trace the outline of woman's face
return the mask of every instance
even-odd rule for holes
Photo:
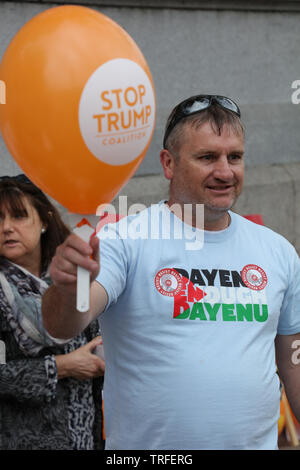
[[[22,200],[25,210],[19,213],[12,214],[5,206],[0,211],[0,255],[38,275],[41,257],[41,246],[40,242],[41,232],[43,225],[37,212],[28,198],[24,196]]]

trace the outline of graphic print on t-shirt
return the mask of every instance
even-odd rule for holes
[[[255,290],[263,290],[267,283],[267,278],[266,274],[263,269],[256,265],[246,265],[242,270],[241,274],[243,281],[247,287],[248,287]]]
[[[221,269],[193,269],[189,272],[181,268],[164,268],[158,271],[155,277],[155,286],[160,294],[173,298],[173,319],[190,320],[215,321],[220,320],[228,322],[229,321],[265,322],[268,318],[268,306],[265,288],[267,284],[267,275],[262,268],[254,264],[248,264],[240,271]]]
[[[174,297],[181,291],[183,282],[182,278],[179,274],[175,269],[166,268],[161,270],[156,274],[155,279],[155,285],[157,290],[163,295],[171,297]]]

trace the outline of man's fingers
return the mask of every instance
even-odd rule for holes
[[[56,286],[56,284],[63,285],[75,284],[77,280],[77,276],[75,275],[69,274],[65,272],[61,271],[58,271],[54,272],[54,271],[50,269],[50,275],[53,280],[53,282]]]
[[[92,249],[89,244],[83,240],[75,234],[71,234],[65,241],[64,243],[57,248],[57,254],[74,262],[73,257],[74,255],[77,256],[79,255],[83,257],[87,257],[92,255]]]
[[[69,272],[70,269],[73,272],[74,267],[80,266],[85,269],[91,271],[94,269],[95,263],[90,257],[90,256],[78,251],[72,247],[68,246],[62,252],[58,261],[61,265],[60,267],[67,270]]]
[[[93,272],[97,267],[97,262],[90,258],[93,254],[93,250],[90,245],[81,239],[77,235],[73,234],[68,237],[68,238],[62,245],[57,248],[56,253],[53,259],[53,262],[58,270],[61,270],[70,274],[74,274],[78,266],[80,266],[88,271]]]
[[[83,240],[76,234],[71,234],[57,249],[50,266],[50,275],[54,284],[58,287],[73,289],[77,282],[78,268],[79,266],[90,273],[90,278],[91,282],[95,279],[99,271],[99,244],[98,239],[91,242],[91,245]]]
[[[90,246],[92,250],[92,255],[91,255],[94,261],[95,260],[98,264],[99,262],[99,238],[96,236],[92,236],[90,240]]]
[[[73,248],[84,256],[89,256],[92,254],[92,250],[89,244],[90,243],[85,242],[82,238],[77,235],[73,233],[65,240],[65,241],[62,246],[66,245]]]

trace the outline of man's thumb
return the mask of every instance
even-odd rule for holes
[[[90,245],[93,251],[92,254],[92,259],[98,263],[99,263],[99,238],[96,236],[92,236],[90,240]]]

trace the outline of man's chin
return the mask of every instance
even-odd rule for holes
[[[240,193],[239,191],[234,188],[231,188],[230,192],[227,194],[220,195],[216,196],[217,195],[213,196],[210,194],[206,194],[206,203],[205,205],[210,209],[219,212],[225,212],[231,209],[235,203]]]
[[[228,202],[225,204],[205,204],[204,207],[204,217],[207,221],[211,221],[211,222],[219,220],[227,214],[229,210],[231,210],[235,202],[235,199],[234,201]]]
[[[222,204],[218,203],[220,204],[209,203],[205,204],[205,208],[204,210],[208,212],[214,212],[220,214],[225,213],[232,209],[233,206],[235,202],[235,200],[233,200],[233,201]]]

